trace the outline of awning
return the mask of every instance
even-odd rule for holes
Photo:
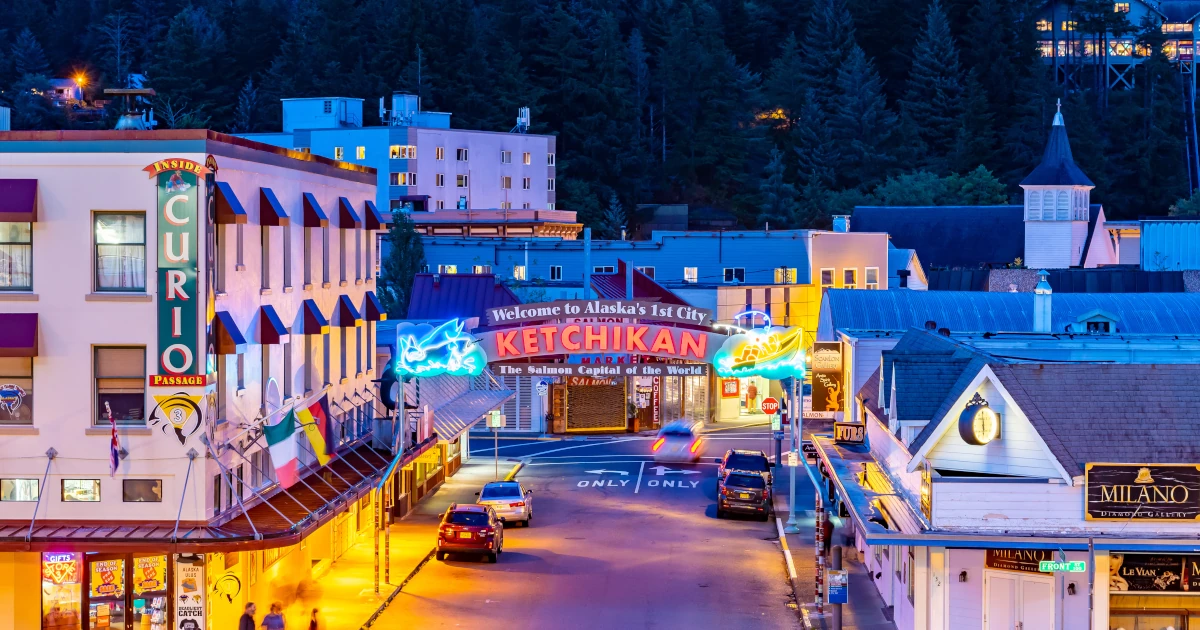
[[[216,185],[216,224],[245,224],[249,221],[247,213],[228,182],[218,181]]]
[[[311,192],[310,193],[303,193],[303,227],[310,228],[324,228],[328,227],[328,218]]]
[[[368,291],[365,293],[363,314],[366,321],[374,321],[376,322],[387,320],[387,315],[377,297],[373,291]]]
[[[231,314],[225,311],[217,311],[213,326],[213,330],[215,338],[215,353],[219,355],[241,354],[246,351],[247,343]]]
[[[377,230],[386,229],[384,226],[391,222],[390,220],[384,217],[378,210],[374,202],[367,200],[364,204],[365,208],[364,212],[365,224],[365,229],[370,230]]]
[[[0,313],[0,357],[37,357],[38,313]]]
[[[340,295],[335,310],[335,322],[337,326],[344,328],[352,328],[361,324],[363,320],[360,314],[348,296]]]
[[[0,179],[0,222],[32,223],[37,221],[37,179]]]
[[[440,406],[434,412],[434,429],[440,439],[451,441],[455,439],[494,409],[498,408],[516,393],[510,390],[471,390]]]
[[[264,226],[285,227],[289,225],[289,218],[285,210],[274,193],[270,188],[262,187],[260,190],[260,224]]]
[[[329,332],[329,321],[321,312],[313,299],[307,299],[302,302],[301,323],[301,334],[308,335],[321,334],[325,334]]]
[[[350,201],[345,197],[339,197],[339,210],[338,227],[342,229],[361,229],[363,225],[361,220],[355,211]]]
[[[279,345],[288,339],[289,332],[272,305],[262,305],[260,307],[258,327],[258,343],[265,345]]]

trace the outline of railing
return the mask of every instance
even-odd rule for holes
[[[471,378],[469,389],[475,391],[496,391],[506,389],[498,380],[494,374],[489,368],[485,368],[480,374]]]

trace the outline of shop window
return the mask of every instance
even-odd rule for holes
[[[550,280],[555,281],[562,281],[562,266],[555,265],[550,267]]]
[[[167,609],[167,556],[163,555],[133,557],[132,583],[134,599],[132,608],[133,614],[133,623],[129,628],[148,628],[152,629],[169,627],[166,617]],[[230,553],[227,557],[234,558],[228,566],[236,563],[236,553]]]
[[[34,502],[38,501],[40,488],[38,479],[0,479],[0,501],[7,502]]]
[[[82,627],[82,557],[81,553],[54,552],[41,554],[42,628],[57,630],[77,630]]]
[[[0,291],[32,291],[32,223],[0,222]]]
[[[33,425],[33,359],[29,357],[11,357],[9,358],[0,358],[0,425]]]
[[[744,268],[724,268],[724,283],[741,283],[745,282],[745,272]]]
[[[146,291],[145,230],[145,213],[95,213],[94,218],[94,230],[96,291],[142,292]]]
[[[162,479],[122,479],[123,491],[123,502],[162,502]]]
[[[698,283],[698,267],[684,267],[684,283]]]
[[[100,502],[100,481],[97,479],[62,479],[61,501],[65,502]]]
[[[107,426],[109,422],[109,411],[118,425],[139,425],[145,422],[145,397],[146,369],[145,348],[111,347],[99,347],[94,349],[94,365],[96,400],[95,422],[96,426]]]
[[[89,560],[89,616],[91,628],[120,628],[127,612],[125,600],[126,564],[124,557],[116,558],[98,558]]]

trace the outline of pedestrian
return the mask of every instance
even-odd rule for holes
[[[252,602],[248,602],[245,606],[243,615],[241,617],[239,623],[238,630],[255,630],[256,626],[254,618],[256,611],[256,605]]]
[[[318,618],[318,609],[314,608],[312,611],[311,617],[309,625],[309,630],[320,630],[320,624]]]
[[[283,607],[281,602],[275,602],[271,604],[270,613],[264,616],[261,627],[266,630],[285,630],[286,626],[282,611]]]

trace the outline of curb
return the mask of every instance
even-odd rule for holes
[[[515,465],[504,477],[504,481],[512,481],[525,464],[524,459]]]
[[[402,590],[421,570],[433,557],[437,549],[432,547],[426,555],[383,602],[366,622],[361,626],[360,630],[366,630],[372,627],[377,620]]]
[[[782,520],[779,516],[775,516],[777,531],[787,570],[789,583],[791,585],[793,598],[797,604],[799,615],[805,630],[814,630],[815,626],[809,616],[808,610],[801,604],[797,590],[797,575],[791,551],[788,546]],[[775,515],[780,513],[778,502],[779,493],[772,492],[772,510]]]

